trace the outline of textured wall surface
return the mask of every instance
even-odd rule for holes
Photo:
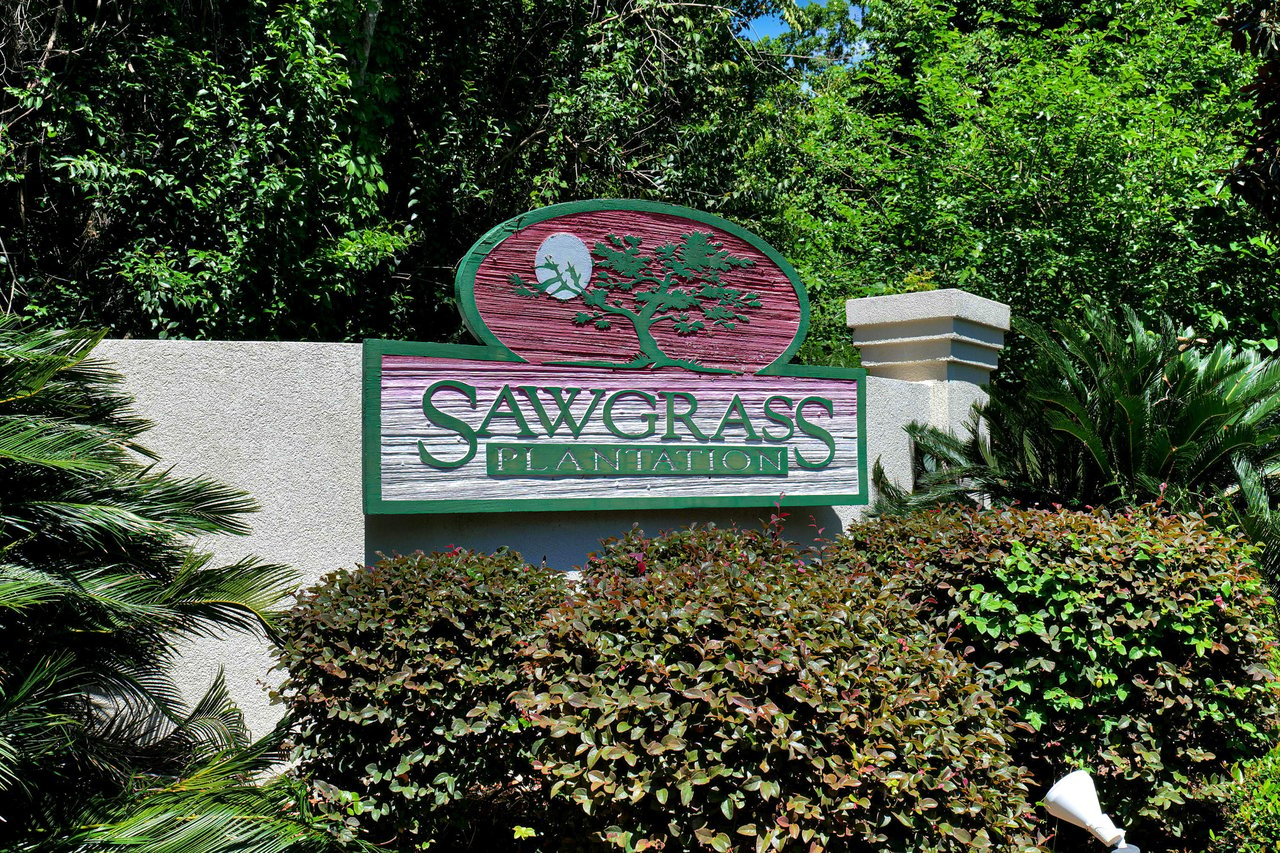
[[[771,513],[768,509],[527,513],[463,515],[363,516],[360,465],[361,346],[357,344],[259,343],[119,340],[103,342],[97,355],[118,365],[141,413],[156,424],[143,441],[179,474],[206,474],[250,491],[261,506],[249,536],[212,539],[203,544],[229,560],[247,554],[294,566],[304,586],[336,568],[376,560],[376,554],[435,549],[453,545],[489,550],[509,544],[530,559],[566,569],[581,563],[599,540],[638,525],[651,532],[700,522],[752,524]],[[914,419],[944,425],[972,392],[953,383],[911,382],[871,377],[866,394],[869,464],[879,458],[891,478],[906,483],[910,469],[908,441],[901,427]],[[193,644],[182,660],[182,677],[190,695],[198,695],[221,666],[255,733],[265,732],[280,716],[267,697],[268,686],[278,681],[267,646],[260,638],[235,636]],[[857,515],[857,508],[795,508],[789,521],[792,538],[803,541],[819,533],[830,537]]]

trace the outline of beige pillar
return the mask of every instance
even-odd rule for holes
[[[845,312],[855,346],[860,348],[863,367],[873,376],[930,384],[932,411],[916,419],[960,433],[974,403],[986,399],[982,387],[996,368],[1010,322],[1010,306],[957,289],[947,289],[848,300]]]

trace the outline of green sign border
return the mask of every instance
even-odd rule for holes
[[[489,231],[475,243],[461,262],[456,279],[456,294],[465,325],[485,346],[455,345],[369,339],[363,342],[362,417],[363,504],[366,515],[531,511],[529,504],[537,504],[536,510],[611,510],[657,508],[667,509],[732,507],[868,505],[866,419],[866,369],[794,365],[789,362],[808,333],[810,318],[808,298],[795,270],[778,252],[742,227],[709,213],[669,204],[631,200],[594,200],[553,205],[514,217]],[[526,362],[500,342],[485,326],[476,307],[473,290],[476,271],[485,256],[508,236],[529,225],[573,213],[617,210],[664,213],[712,225],[746,241],[778,265],[792,283],[802,312],[796,336],[785,352],[756,375],[857,381],[857,410],[859,491],[855,494],[829,495],[713,495],[630,498],[512,498],[449,500],[384,500],[381,495],[381,362],[384,355],[433,357],[522,364]]]

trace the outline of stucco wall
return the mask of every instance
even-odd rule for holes
[[[530,559],[561,568],[577,566],[602,537],[618,534],[636,524],[651,532],[701,522],[753,524],[769,510],[632,511],[364,517],[361,499],[361,346],[354,344],[257,343],[116,340],[103,342],[97,353],[118,365],[141,413],[156,424],[143,441],[179,474],[206,474],[248,490],[261,505],[249,536],[212,539],[206,545],[228,561],[247,554],[294,566],[304,586],[336,568],[372,561],[376,554],[438,549],[452,544],[486,550],[509,544]],[[869,462],[880,459],[890,477],[905,482],[910,469],[908,441],[901,427],[914,419],[945,425],[970,401],[977,388],[966,383],[913,382],[871,377],[866,394]],[[258,638],[234,636],[192,645],[182,660],[182,681],[198,694],[221,666],[255,733],[265,732],[280,716],[267,700],[267,686],[278,682],[266,644]],[[820,530],[829,537],[858,515],[858,508],[796,508],[789,522],[792,537],[804,541]]]

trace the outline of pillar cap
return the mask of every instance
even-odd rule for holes
[[[1010,324],[1010,310],[1008,305],[957,289],[945,289],[847,300],[846,319],[852,330],[852,342],[861,350],[862,364],[870,375],[912,381],[960,381],[983,385],[998,365],[998,357]]]
[[[846,302],[846,324],[853,328],[869,325],[878,325],[944,317],[962,317],[966,320],[1006,332],[1010,327],[1010,306],[956,288],[935,290],[851,299]]]

